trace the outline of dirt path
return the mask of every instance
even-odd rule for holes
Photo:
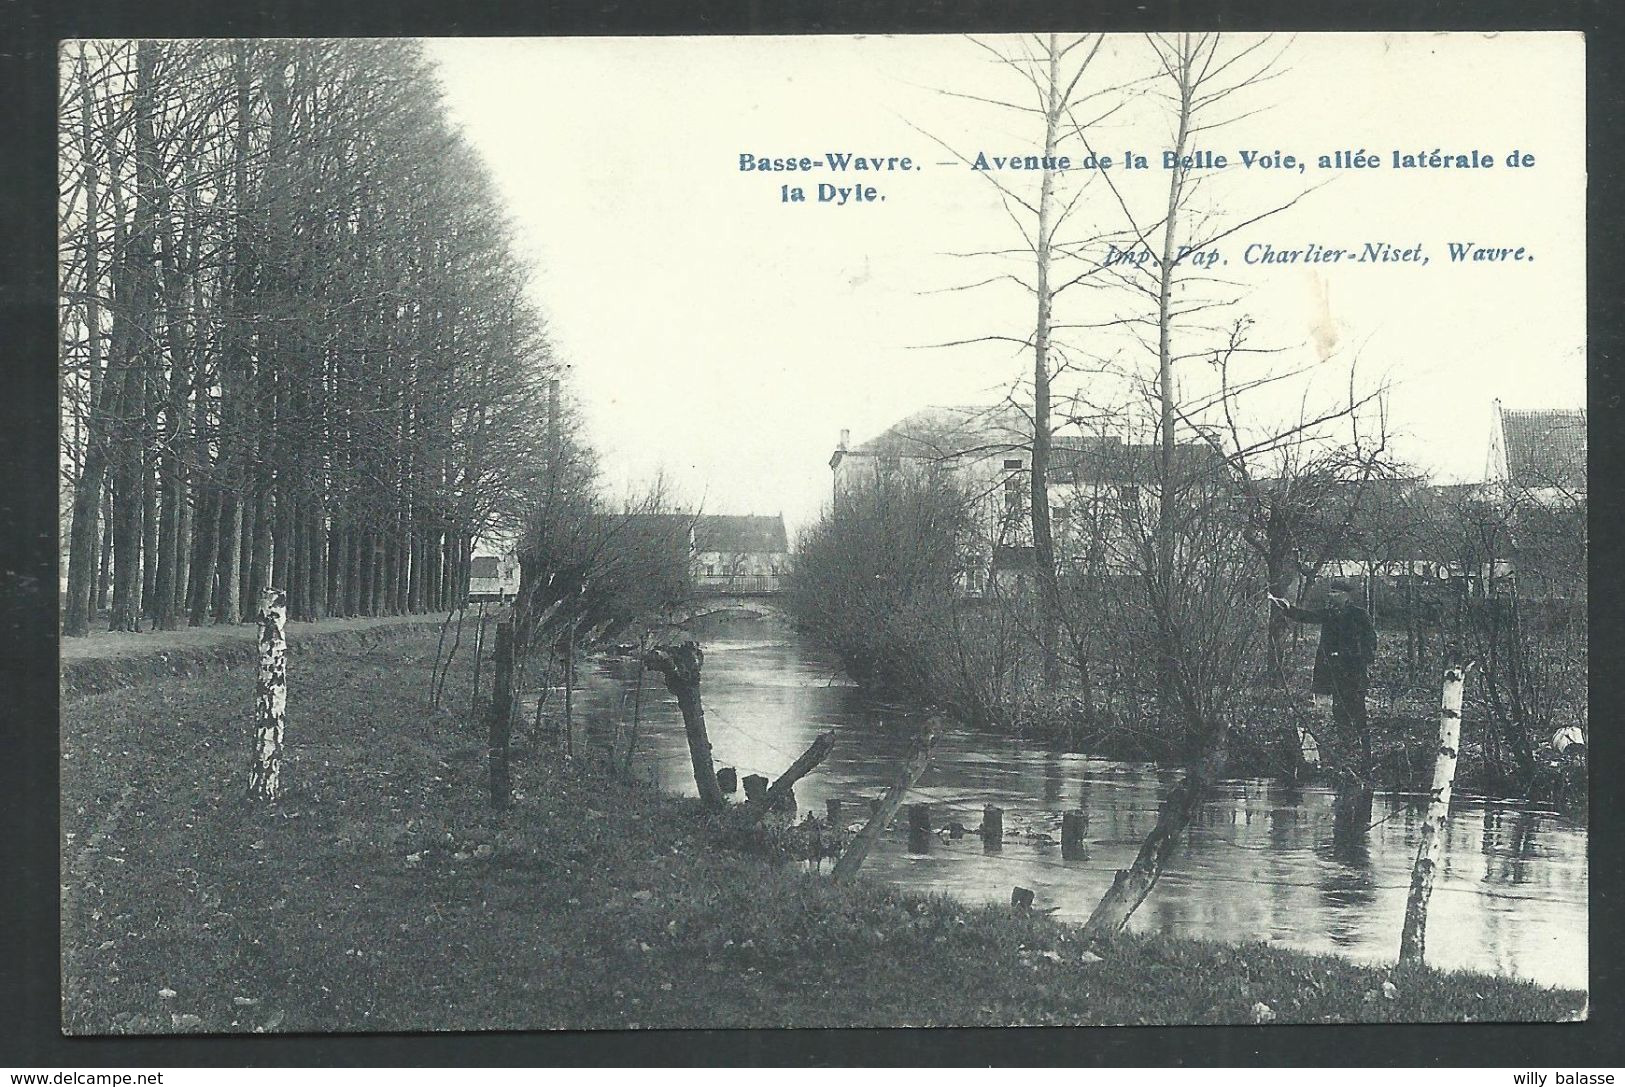
[[[250,660],[256,648],[258,626],[251,623],[232,626],[207,626],[137,633],[98,631],[84,637],[60,640],[60,689],[64,700],[174,676],[185,676]],[[315,623],[289,623],[287,629],[290,653],[296,656],[319,649],[367,647],[422,628],[437,628],[446,622],[445,614],[323,620]],[[464,617],[464,636],[479,625],[478,612],[471,609]]]
[[[61,658],[63,662],[95,659],[100,660],[146,655],[189,649],[212,648],[237,644],[254,645],[258,627],[252,622],[229,626],[213,625],[183,628],[171,631],[151,630],[136,634],[125,632],[95,631],[84,637],[61,639]],[[406,615],[396,616],[322,620],[315,623],[288,623],[289,644],[313,636],[337,632],[364,631],[385,627],[443,621],[444,615]]]

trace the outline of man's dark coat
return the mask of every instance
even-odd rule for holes
[[[1334,684],[1340,681],[1347,685],[1363,685],[1366,671],[1374,659],[1376,648],[1376,633],[1371,619],[1367,612],[1352,602],[1347,602],[1340,606],[1330,606],[1320,609],[1305,609],[1290,605],[1285,610],[1286,615],[1296,621],[1321,625],[1321,632],[1312,681],[1312,691],[1317,694],[1334,694]]]

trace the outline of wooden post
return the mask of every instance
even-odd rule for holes
[[[1466,668],[1452,667],[1445,672],[1442,691],[1439,738],[1429,808],[1422,825],[1403,925],[1399,956],[1400,963],[1418,965],[1424,962],[1427,913],[1437,867],[1444,846],[1444,826],[1448,817],[1450,800],[1459,751],[1461,712],[1466,674],[1473,667],[1470,663]]]
[[[646,665],[642,654],[647,635],[640,635],[638,663],[631,730],[625,755],[623,776],[630,777],[634,755],[639,739],[641,708],[641,699]]]
[[[743,777],[743,782],[747,804],[756,807],[765,808],[769,781],[764,775],[750,774]]]
[[[829,797],[826,801],[826,820],[829,827],[838,832],[842,829],[841,816],[841,800]]]
[[[1087,827],[1087,816],[1082,810],[1063,812],[1061,847],[1063,859],[1085,859],[1088,855],[1084,840]]]
[[[738,790],[737,770],[733,767],[725,767],[717,770],[717,778],[720,791],[726,795],[732,795]]]
[[[707,735],[700,687],[703,653],[697,641],[688,641],[676,646],[658,646],[644,655],[647,664],[662,674],[668,689],[676,696],[683,716],[693,770],[700,798],[709,808],[720,809],[727,805],[720,790],[715,772],[711,746]]]
[[[1012,908],[1024,910],[1031,909],[1034,901],[1034,893],[1032,889],[1017,886],[1012,888],[1011,903]]]
[[[475,716],[478,712],[482,670],[485,622],[485,614],[484,601],[479,603],[479,621],[476,638],[473,686],[470,707],[470,715]]]
[[[883,796],[869,799],[870,816],[872,817],[880,811],[884,801]]]
[[[500,621],[496,624],[493,663],[493,693],[488,713],[489,721],[488,752],[491,801],[493,808],[504,811],[511,804],[511,788],[509,754],[512,726],[514,658],[514,629],[511,621]]]
[[[762,796],[760,805],[753,804],[752,818],[759,820],[769,811],[788,809],[793,815],[796,810],[793,791],[794,784],[817,766],[825,759],[835,743],[836,734],[832,729],[819,735],[804,753],[796,759]]]
[[[981,833],[985,852],[998,852],[1002,850],[1003,828],[1003,809],[993,805],[985,805]]]
[[[573,757],[573,691],[575,672],[576,622],[572,619],[569,629],[564,670],[565,718],[564,722],[566,757]]]
[[[907,792],[924,772],[929,764],[938,731],[938,722],[932,717],[927,723],[914,750],[900,768],[897,778],[870,819],[843,852],[832,871],[832,879],[838,882],[848,882],[854,877],[878,838],[894,816]]]
[[[286,593],[279,589],[268,587],[263,591],[259,616],[259,659],[256,689],[256,708],[253,761],[249,782],[249,795],[256,800],[275,800],[279,793],[286,704]]]
[[[930,852],[931,825],[929,804],[910,804],[908,811],[909,828],[908,841],[908,852],[918,854]]]

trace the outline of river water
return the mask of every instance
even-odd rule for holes
[[[929,803],[934,828],[958,821],[971,832],[955,841],[945,832],[932,838],[929,853],[911,855],[901,814],[864,864],[865,874],[916,890],[949,893],[964,900],[1008,903],[1014,885],[1036,891],[1035,906],[1070,920],[1084,920],[1119,868],[1129,865],[1177,774],[1149,766],[1057,752],[995,735],[949,728],[909,803]],[[1354,855],[1332,849],[1331,793],[1264,780],[1235,780],[1216,790],[1130,928],[1224,941],[1260,940],[1298,950],[1384,963],[1395,959],[1422,812],[1398,796],[1377,795],[1365,848]],[[774,619],[701,620],[694,631],[705,649],[702,694],[717,765],[774,778],[823,730],[835,729],[838,740],[828,760],[795,787],[799,808],[823,814],[828,797],[843,801],[843,823],[866,818],[869,799],[883,794],[919,722],[869,707],[837,668]],[[1463,798],[1454,805],[1430,909],[1426,949],[1430,965],[1528,977],[1548,985],[1587,987],[1588,887],[1586,829],[1555,814]],[[633,769],[675,793],[696,792],[676,702],[651,671],[641,692],[639,742]],[[577,678],[577,751],[582,751],[616,719],[631,720],[635,666],[611,662]],[[1081,809],[1087,814],[1087,856],[1064,861],[1057,845],[1063,811]],[[985,803],[1005,809],[1003,850],[988,854],[975,834]]]

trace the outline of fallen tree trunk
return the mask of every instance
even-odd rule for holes
[[[819,735],[815,740],[768,789],[760,802],[748,805],[747,812],[752,822],[760,821],[768,813],[780,805],[783,800],[789,797],[795,783],[818,766],[827,756],[835,744],[836,733],[831,729]]]
[[[1228,726],[1221,726],[1204,758],[1188,767],[1185,778],[1172,790],[1161,806],[1156,824],[1144,840],[1133,864],[1117,872],[1111,885],[1084,925],[1084,936],[1089,937],[1112,935],[1123,929],[1134,912],[1152,890],[1174,849],[1180,834],[1191,822],[1209,789],[1221,774],[1228,755]]]
[[[930,718],[914,750],[900,769],[898,777],[866,824],[842,853],[832,872],[832,878],[837,882],[848,882],[854,877],[878,838],[895,815],[908,791],[923,774],[929,763],[938,732],[938,725],[935,718]]]
[[[704,654],[696,641],[687,641],[675,646],[657,646],[644,655],[645,664],[662,675],[668,688],[677,698],[684,721],[693,770],[700,798],[707,807],[719,810],[727,806],[716,777],[711,747],[707,734],[699,688]]]

